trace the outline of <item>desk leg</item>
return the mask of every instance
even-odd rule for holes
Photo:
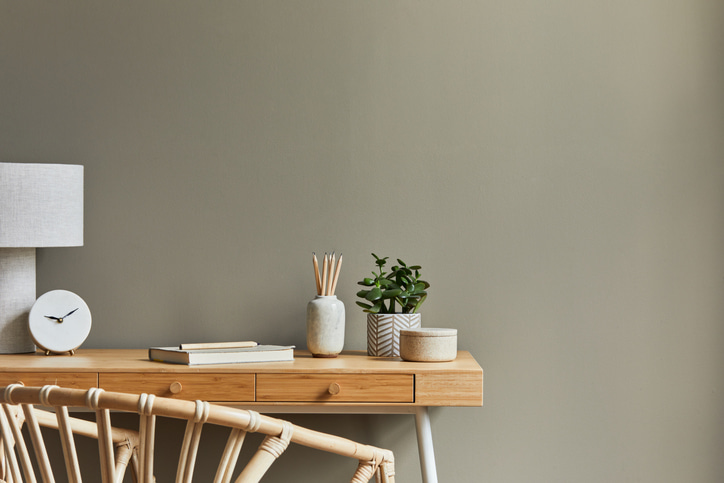
[[[416,407],[415,418],[419,453],[423,483],[438,483],[437,476],[431,428],[428,407],[424,406]]]

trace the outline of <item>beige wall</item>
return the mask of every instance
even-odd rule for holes
[[[0,0],[0,161],[78,163],[86,166],[85,247],[39,250],[38,292],[61,287],[81,293],[94,311],[94,328],[85,346],[136,348],[196,340],[251,339],[304,346],[305,304],[314,294],[310,252],[343,251],[345,261],[338,291],[348,310],[347,349],[364,348],[364,316],[354,303],[355,282],[372,268],[370,251],[422,264],[433,288],[423,311],[424,325],[459,328],[461,348],[472,351],[486,371],[486,403],[483,409],[440,409],[431,413],[442,482],[724,482],[724,475],[724,117],[724,7],[714,0],[581,2],[577,1],[226,1],[22,2]],[[390,447],[398,452],[400,483],[420,481],[412,419],[404,416],[303,416],[295,421]],[[288,460],[328,466],[327,476],[313,477],[278,468],[268,481],[341,481],[349,469],[345,462],[298,450]]]

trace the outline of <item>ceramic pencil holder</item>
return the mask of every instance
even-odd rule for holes
[[[344,347],[345,327],[345,308],[343,302],[337,299],[336,295],[318,295],[307,304],[307,347],[314,357],[323,357],[330,358],[337,357]]]

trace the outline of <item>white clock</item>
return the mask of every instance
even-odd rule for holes
[[[75,351],[85,340],[89,334],[91,327],[91,314],[88,306],[82,298],[74,293],[66,290],[54,290],[44,294],[37,299],[30,312],[29,319],[29,327],[30,333],[37,346],[44,350],[45,354],[69,352],[72,356]]]

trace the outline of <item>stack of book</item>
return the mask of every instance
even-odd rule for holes
[[[224,343],[206,343],[182,344],[177,347],[149,347],[149,359],[153,361],[188,365],[205,364],[221,364],[259,362],[292,361],[294,357],[294,346],[260,345],[255,342],[228,342]]]

